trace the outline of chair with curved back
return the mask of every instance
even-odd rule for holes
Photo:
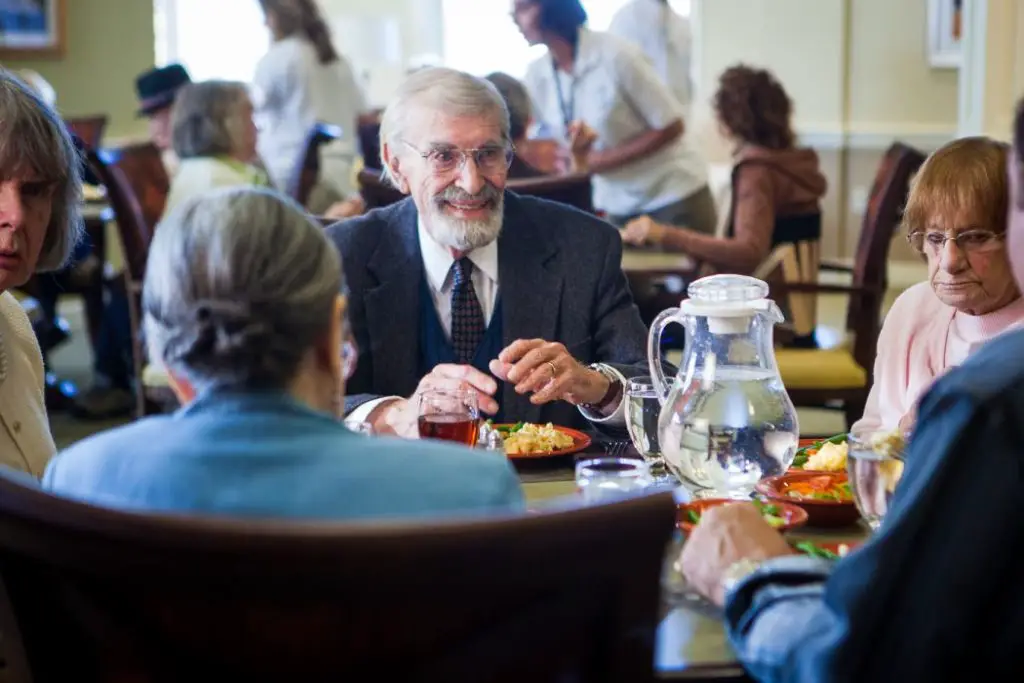
[[[70,132],[82,140],[88,148],[95,149],[99,149],[101,145],[103,136],[108,122],[108,117],[105,115],[95,115],[97,116],[79,117],[65,119],[65,124]]]
[[[881,309],[887,286],[887,264],[890,245],[901,221],[912,178],[924,161],[926,155],[901,143],[895,143],[886,152],[877,172],[865,214],[852,269],[823,262],[822,269],[847,271],[853,276],[851,285],[828,284],[815,282],[786,282],[772,284],[772,295],[777,301],[794,293],[819,294],[844,294],[848,296],[846,328],[851,343],[828,349],[775,349],[783,384],[797,407],[839,407],[844,411],[848,426],[862,416],[870,387],[881,320]]]
[[[507,182],[506,189],[521,195],[536,197],[569,205],[589,213],[594,213],[591,178],[589,174],[583,173],[551,175],[534,178],[514,179]]]
[[[341,137],[341,131],[338,127],[318,122],[308,133],[301,157],[297,161],[288,185],[287,194],[302,206],[306,207],[315,186],[318,184],[321,169],[320,156],[320,147]]]
[[[93,507],[0,477],[0,578],[6,593],[0,601],[0,623],[7,652],[7,681],[40,683],[86,681],[150,683],[199,679],[262,682],[278,681],[399,680],[452,683],[486,680],[493,683],[566,681],[619,683],[652,681],[662,559],[675,523],[675,502],[667,492],[608,505],[505,518],[445,522],[297,523],[135,514]]]
[[[141,293],[149,247],[156,227],[162,215],[169,191],[170,181],[158,149],[151,142],[112,150],[87,151],[88,162],[105,186],[116,223],[124,255],[124,284],[127,294],[132,340],[132,357],[136,386],[137,416],[148,413],[146,394],[142,380],[145,367],[145,355],[141,340]]]
[[[364,168],[359,171],[357,178],[361,194],[367,210],[385,207],[403,200],[407,196],[389,183],[378,169]]]

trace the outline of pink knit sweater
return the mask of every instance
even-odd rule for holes
[[[980,346],[995,336],[1024,321],[1024,296],[994,312],[979,316],[968,315],[942,303],[934,293],[929,282],[922,282],[910,288],[897,298],[885,319],[880,333],[874,371],[874,383],[870,392],[863,418],[855,424],[856,428],[895,429],[904,415],[910,412],[935,379],[951,368],[961,363]]]

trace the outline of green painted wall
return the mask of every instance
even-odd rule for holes
[[[106,113],[110,118],[106,135],[107,139],[139,136],[146,133],[145,122],[135,118],[134,78],[154,64],[153,4],[151,0],[66,0],[67,16],[67,40],[64,57],[57,59],[3,60],[3,66],[13,69],[35,69],[56,89],[58,108],[65,117]]]

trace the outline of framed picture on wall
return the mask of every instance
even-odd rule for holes
[[[65,48],[65,0],[0,0],[0,58],[24,58],[52,56],[62,56]]]
[[[959,68],[961,61],[961,43],[964,0],[928,0],[928,38],[929,60],[930,65],[935,68]]]

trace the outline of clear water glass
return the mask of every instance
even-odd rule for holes
[[[647,464],[653,479],[660,482],[675,479],[667,467],[659,445],[658,422],[661,410],[661,402],[652,378],[647,375],[630,379],[625,387],[625,416],[627,428],[632,444]]]
[[[599,504],[609,502],[641,492],[653,483],[648,466],[642,459],[604,457],[579,461],[576,466],[575,473],[576,484],[585,504]]]
[[[848,478],[855,503],[861,515],[873,531],[880,527],[889,507],[904,468],[901,454],[893,454],[878,446],[879,441],[891,436],[891,432],[880,432],[872,430],[859,430],[851,433],[848,438],[849,451],[847,460]]]

